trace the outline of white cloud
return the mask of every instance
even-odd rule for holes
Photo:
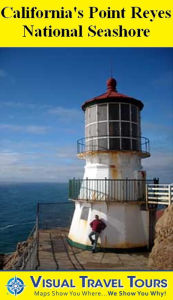
[[[36,160],[40,158],[41,154],[35,153],[30,153],[28,152],[24,153],[16,152],[8,150],[5,150],[0,152],[0,166],[3,167],[15,165],[19,165],[24,162],[25,164],[28,160],[28,162],[33,162],[33,160]],[[2,169],[1,170],[2,172]]]
[[[26,132],[36,134],[44,134],[48,132],[50,128],[51,127],[46,126],[48,127],[44,126],[37,126],[31,125],[33,126],[26,126],[25,128]]]
[[[27,103],[20,101],[0,101],[0,107],[5,107],[12,110],[13,113],[12,116],[14,115],[14,109],[23,110],[24,108],[25,112],[25,115],[28,119],[28,115],[33,117],[33,114],[37,116],[38,114],[45,118],[45,117],[50,119],[50,117],[55,116],[57,120],[63,123],[67,123],[76,124],[83,123],[84,119],[84,117],[81,110],[76,109],[72,108],[66,108],[58,106],[59,107],[55,107],[51,105],[50,105],[35,103]],[[28,114],[26,116],[26,110],[28,110]],[[70,132],[71,128],[68,128],[69,132]],[[31,112],[32,110],[32,115],[31,114],[30,110]]]
[[[25,108],[29,109],[27,108],[31,109],[35,109],[36,107],[36,105],[32,103],[26,103],[18,101],[0,101],[0,105],[2,108],[2,106],[14,108],[23,108],[27,109]]]
[[[50,129],[50,127],[46,126],[40,126],[32,125],[26,126],[22,126],[10,124],[0,124],[0,130],[9,130],[17,132],[24,132],[34,134],[43,134],[47,133]]]
[[[8,124],[0,124],[0,130],[7,130],[5,129],[9,130],[16,131],[21,131],[22,127],[20,126]]]
[[[32,103],[20,101],[6,101],[0,100],[0,106],[3,107],[8,107],[9,109],[12,108],[12,109],[14,108],[25,109],[25,110],[27,109],[39,111],[41,110],[46,111],[49,109],[53,108],[52,107],[51,105],[44,104],[34,103],[34,100]]]
[[[15,164],[22,159],[20,158],[22,157],[19,157],[18,153],[2,152],[0,154],[0,164],[2,168],[2,166],[4,167]]]
[[[66,182],[71,178],[75,176],[77,177],[81,177],[83,173],[83,169],[81,166],[77,165],[57,165],[47,164],[40,166],[28,165],[24,163],[21,163],[17,165],[15,165],[11,163],[12,164],[7,164],[3,168],[2,172],[0,174],[0,181],[3,182],[12,182],[10,181],[17,182],[54,182],[52,181],[59,182]]]
[[[142,126],[144,134],[144,136],[146,136],[149,138],[151,147],[151,150],[158,151],[156,152],[161,152],[165,151],[164,153],[168,152],[170,150],[168,149],[173,149],[173,126],[164,124],[147,122],[143,122]]]
[[[147,177],[152,179],[154,177],[159,177],[160,179],[160,183],[169,183],[173,182],[173,157],[172,153],[167,153],[166,151],[164,152],[153,152],[151,157],[142,161],[144,168],[146,168],[148,174]]]
[[[167,131],[172,133],[173,129],[173,127],[168,125],[157,123],[147,122],[143,121],[142,123],[142,127],[143,129],[147,129],[147,130],[155,132],[155,131],[158,132],[158,130],[161,131],[165,132],[163,133],[167,132]]]
[[[60,121],[66,121],[64,122],[69,121],[69,122],[76,121],[81,121],[83,119],[82,112],[80,110],[74,109],[69,109],[61,107],[54,107],[56,108],[52,108],[48,110],[48,113],[54,115],[56,115]]]
[[[83,161],[77,161],[75,154],[72,154],[73,150],[75,150],[70,147],[63,148],[54,148],[54,151],[40,152],[18,152],[7,150],[1,150],[0,155],[0,164],[1,168],[0,177],[0,182],[62,182],[67,182],[69,178],[72,178],[73,176],[80,177],[83,175]]]

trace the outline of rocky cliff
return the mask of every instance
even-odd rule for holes
[[[159,219],[156,224],[155,229],[155,238],[154,245],[150,254],[149,259],[149,266],[151,269],[160,270],[173,270],[173,205],[172,205],[165,209],[165,210],[163,214]]]

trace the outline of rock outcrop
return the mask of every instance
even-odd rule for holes
[[[5,270],[20,269],[22,266],[24,256],[28,255],[27,250],[32,242],[32,240],[34,239],[30,238],[26,241],[17,243],[16,251],[10,255],[6,255],[4,258],[3,265],[3,269]]]
[[[165,209],[164,213],[159,219],[156,224],[155,229],[156,236],[155,237],[154,245],[150,254],[149,259],[149,266],[151,269],[160,270],[173,270],[173,205],[172,205]]]

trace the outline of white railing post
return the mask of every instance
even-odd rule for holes
[[[146,183],[146,193],[145,191],[146,195],[146,206],[148,209],[148,185]]]
[[[169,204],[167,205],[171,205],[171,184],[169,184],[168,186],[168,190],[169,200],[168,198]]]
[[[173,202],[173,194],[172,185],[170,184],[156,184],[152,185],[146,185],[146,204],[156,204],[167,205],[171,205]]]

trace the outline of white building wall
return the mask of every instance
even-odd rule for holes
[[[148,213],[140,210],[140,206],[135,204],[115,203],[98,203],[86,204],[89,208],[89,212],[87,220],[82,220],[81,217],[82,210],[86,205],[85,203],[82,204],[76,203],[76,207],[72,224],[70,230],[69,234],[69,238],[74,242],[81,244],[91,246],[88,236],[91,231],[90,223],[94,218],[95,214],[98,214],[101,219],[106,223],[107,227],[101,234],[98,242],[102,248],[126,248],[130,248],[143,247],[148,245],[148,228],[149,224]]]
[[[101,179],[106,177],[108,179],[142,179],[140,171],[142,171],[141,160],[140,156],[137,154],[130,151],[128,152],[117,151],[112,152],[110,151],[106,153],[98,152],[94,152],[87,155],[86,156],[86,162],[84,176],[84,180],[85,178],[96,179]]]

